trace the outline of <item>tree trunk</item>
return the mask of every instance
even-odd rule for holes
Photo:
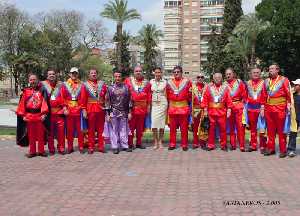
[[[9,71],[10,71],[9,75],[10,79],[10,96],[13,97],[14,96],[13,85],[13,68],[11,67],[9,67]]]
[[[13,72],[14,82],[15,80],[14,86],[15,90],[14,88],[16,96],[18,96],[18,92],[19,88],[18,90],[19,85],[18,76],[18,72],[16,71]]]
[[[122,23],[118,23],[117,26],[117,51],[116,56],[117,54],[116,58],[117,56],[117,63],[116,67],[120,69],[121,65],[121,56],[122,40],[123,28]]]
[[[256,63],[255,60],[256,60],[255,55],[256,49],[255,51],[256,43],[254,40],[251,47],[251,62],[250,63],[252,68]]]

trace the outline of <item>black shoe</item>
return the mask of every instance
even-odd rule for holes
[[[24,155],[28,158],[32,158],[38,156],[35,154],[31,154],[29,153]]]
[[[193,144],[192,149],[196,149],[200,147],[196,145],[194,145]]]
[[[67,150],[67,154],[72,154],[74,151],[74,149],[69,149],[71,150]]]
[[[265,149],[261,149],[260,152],[261,154],[265,154],[266,150]]]
[[[43,157],[48,157],[48,156],[45,152],[43,153],[39,153],[36,155]]]
[[[229,150],[225,147],[222,147],[221,150],[227,152]]]
[[[266,150],[264,153],[264,156],[269,156],[277,154],[274,152],[276,151],[270,151]]]
[[[211,151],[215,149],[214,148],[207,147],[207,151]]]
[[[99,152],[105,154],[106,152],[104,149],[102,150],[103,149],[99,150]]]
[[[231,145],[231,150],[234,151],[236,150],[236,147],[232,147]]]
[[[248,152],[252,152],[254,150],[251,148],[249,148],[245,151]]]
[[[279,156],[279,158],[285,158],[287,155],[287,153],[280,153]]]
[[[113,154],[119,154],[119,149],[113,149]]]
[[[175,150],[175,147],[168,147],[168,150],[173,151],[171,150]]]
[[[147,148],[146,147],[142,145],[136,145],[136,148],[143,149]]]
[[[245,152],[245,149],[240,149],[241,152]]]
[[[183,147],[182,150],[184,151],[188,151],[188,147]]]
[[[79,150],[80,154],[84,154],[84,150]]]
[[[95,152],[92,150],[88,150],[88,154],[93,154]]]
[[[130,152],[132,152],[132,149],[130,148],[125,148],[127,149],[123,149],[123,151]]]

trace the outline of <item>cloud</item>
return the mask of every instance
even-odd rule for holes
[[[255,12],[255,7],[259,2],[260,4],[261,0],[243,0],[242,3],[242,7],[245,15],[246,14]]]
[[[163,12],[164,10],[163,5],[163,1],[162,1],[158,0],[160,1],[155,1],[154,4],[153,4],[145,10],[141,12],[142,20],[143,23],[148,24],[155,24],[160,27],[164,26],[163,25]]]

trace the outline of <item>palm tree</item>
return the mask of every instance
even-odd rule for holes
[[[248,36],[251,44],[251,58],[250,62],[251,66],[255,65],[256,59],[255,55],[256,51],[256,48],[255,50],[258,35],[270,26],[270,23],[268,22],[263,21],[257,17],[255,13],[253,13],[246,15],[242,16],[240,21],[235,28],[233,32],[233,34],[237,35],[238,36],[244,35],[244,34]]]
[[[141,30],[139,31],[137,36],[135,39],[139,45],[143,47],[145,51],[144,52],[144,69],[147,73],[149,79],[151,72],[151,71],[156,65],[155,60],[158,53],[156,49],[158,46],[160,38],[164,36],[161,30],[157,28],[158,27],[154,24],[148,24],[144,26],[143,26]]]
[[[244,72],[248,71],[248,69],[250,65],[249,57],[251,52],[251,43],[248,36],[246,34],[242,34],[238,36],[237,35],[233,35],[228,38],[228,42],[224,49],[225,52],[229,53],[233,53],[235,56],[240,57],[241,57],[242,63],[243,72],[239,75],[243,76],[247,76],[247,73]]]
[[[137,19],[141,19],[141,16],[136,9],[128,9],[128,1],[126,0],[112,0],[108,3],[104,5],[104,9],[101,13],[101,16],[112,20],[116,22],[117,25],[116,29],[117,37],[116,46],[117,44],[117,65],[119,68],[121,60],[121,55],[122,39],[121,41],[123,30],[123,24],[126,22]]]

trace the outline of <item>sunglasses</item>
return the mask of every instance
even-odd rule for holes
[[[178,74],[182,72],[180,71],[173,71],[174,74]]]
[[[201,79],[199,78],[203,79],[206,77],[203,76],[197,76],[197,79]]]

